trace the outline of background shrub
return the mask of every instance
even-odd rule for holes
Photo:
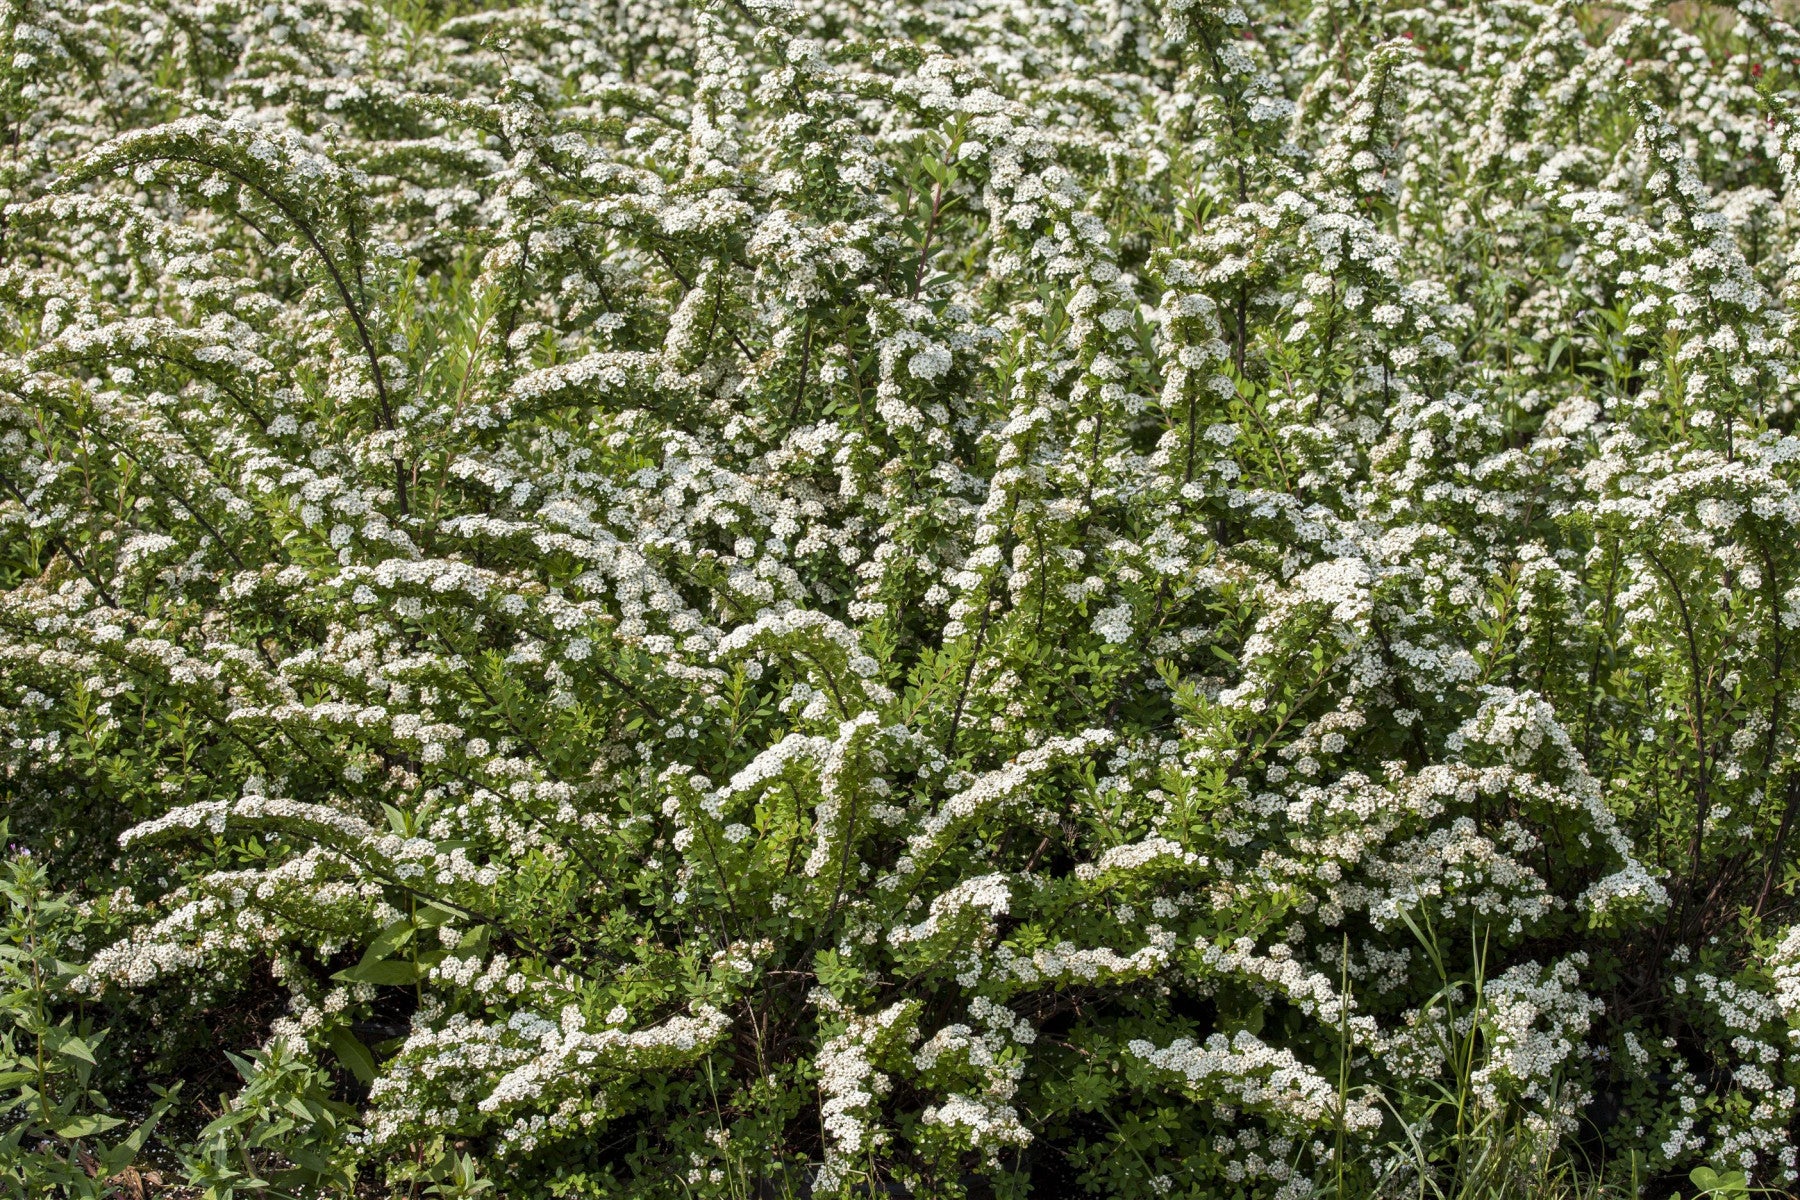
[[[1767,6],[1539,3],[732,0],[481,7],[431,0],[8,1],[0,67],[0,781],[13,831],[0,1080],[0,1176],[16,1194],[132,1188],[156,1116],[165,1167],[207,1194],[473,1196],[1518,1196],[1558,1190],[1789,1187],[1794,1179],[1800,929],[1795,923],[1800,536],[1792,315],[1798,33]]]

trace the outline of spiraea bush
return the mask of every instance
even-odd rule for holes
[[[1,963],[0,1172],[15,1195],[139,1195],[158,1178],[209,1196],[1499,1197],[1794,1186],[1800,1077],[1800,495],[1795,413],[1800,34],[1771,6],[1332,0],[642,0],[490,8],[454,0],[4,0],[0,64],[0,784],[14,844]]]

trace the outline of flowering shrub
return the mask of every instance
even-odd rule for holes
[[[206,1192],[681,1197],[810,1194],[1225,1196],[1526,1193],[1573,1159],[1620,1187],[1717,1169],[1783,1188],[1797,1173],[1800,512],[1794,325],[1800,34],[1761,0],[1663,14],[1650,2],[1345,5],[1337,0],[564,2],[509,8],[443,3],[7,0],[0,107],[0,780],[14,830],[70,898],[69,970],[32,982],[34,1030],[107,1019],[114,1072],[170,1088],[233,1053],[245,1086],[215,1110],[190,1086],[161,1133]],[[0,1147],[80,1166],[60,1141]]]

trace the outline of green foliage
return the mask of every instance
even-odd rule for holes
[[[345,1137],[353,1128],[354,1107],[332,1099],[333,1082],[328,1072],[279,1043],[270,1049],[230,1058],[245,1086],[235,1095],[221,1096],[222,1114],[202,1129],[187,1156],[188,1176],[207,1200],[227,1200],[241,1196],[265,1196],[291,1200],[349,1190],[354,1180],[353,1158]]]
[[[65,959],[71,934],[81,925],[69,897],[51,891],[43,865],[14,846],[3,859],[0,893],[6,904],[4,925],[0,927],[0,1122],[0,1183],[12,1197],[34,1198],[53,1194],[95,1198],[109,1196],[140,1154],[160,1117],[174,1102],[173,1090],[160,1094],[148,1113],[136,1121],[118,1114],[93,1080],[105,1034],[72,1008],[66,984],[81,968]],[[6,841],[11,831],[0,820],[0,841]]]

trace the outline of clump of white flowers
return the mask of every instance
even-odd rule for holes
[[[530,1196],[1035,1195],[1324,1197],[1431,1189],[1479,1159],[1501,1195],[1584,1139],[1582,1166],[1665,1182],[1703,1164],[1790,1188],[1800,1067],[1800,452],[1799,35],[1769,4],[1460,3],[724,0],[523,6],[5,1],[0,92],[0,784],[14,832],[78,893],[84,953],[52,998],[120,1021],[121,1067],[161,1084],[242,1051],[245,1089],[184,1156],[209,1193],[333,1186]]]

